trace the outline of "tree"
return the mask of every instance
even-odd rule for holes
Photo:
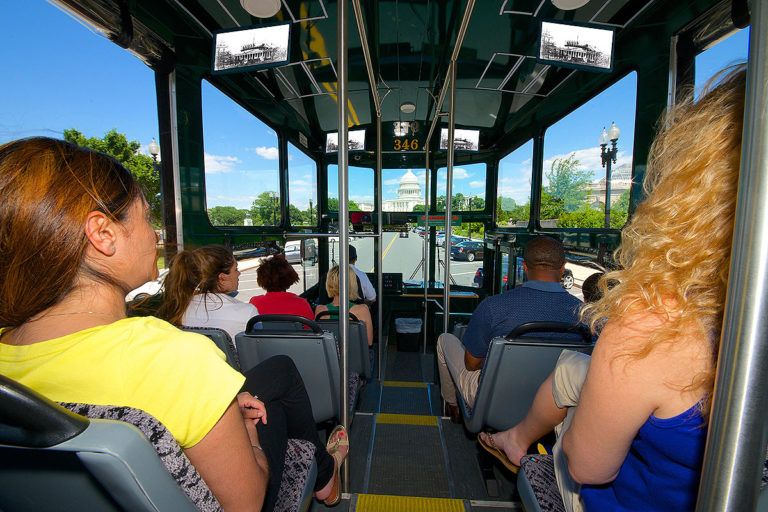
[[[621,195],[611,206],[610,219],[611,228],[621,229],[626,223],[628,218],[628,214],[630,197],[630,189],[626,189]]]
[[[565,201],[561,198],[555,196],[547,192],[543,191],[541,196],[540,217],[542,219],[557,219],[567,211],[564,205]]]
[[[546,191],[554,197],[561,200],[565,211],[572,212],[578,210],[582,205],[588,194],[588,187],[591,182],[592,172],[578,169],[579,161],[575,157],[575,153],[571,153],[568,157],[564,159],[560,158],[553,161],[549,172],[544,172],[549,181],[549,184]]]
[[[423,204],[415,204],[412,211],[416,213],[424,213],[425,211],[425,205]]]
[[[272,226],[280,224],[279,199],[279,195],[273,191],[265,191],[258,195],[253,202],[250,210],[254,225],[262,225]]]
[[[87,147],[112,156],[130,171],[140,184],[150,208],[151,222],[155,228],[160,228],[162,223],[162,206],[160,194],[160,183],[159,174],[155,171],[153,158],[138,152],[141,145],[138,141],[128,141],[126,136],[113,129],[108,132],[102,138],[92,137],[88,138],[76,129],[72,128],[64,130],[63,135],[65,140],[79,146]]]
[[[232,206],[219,206],[208,209],[208,214],[211,224],[218,226],[243,226],[248,210],[244,209],[238,209]]]
[[[293,205],[289,205],[289,216],[290,222],[292,226],[298,226],[307,225],[309,222],[309,212],[303,212]]]
[[[330,197],[332,198],[328,198],[328,207],[329,211],[339,211],[339,203],[338,198],[334,198]],[[348,206],[348,211],[361,211],[360,207],[353,201],[349,199],[348,203],[349,207]]]

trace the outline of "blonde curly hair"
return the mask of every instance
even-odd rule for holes
[[[609,320],[620,321],[627,313],[648,312],[664,315],[667,320],[652,333],[644,347],[624,355],[636,358],[646,357],[659,343],[674,343],[685,331],[710,333],[704,343],[709,343],[713,363],[708,371],[696,376],[685,389],[705,391],[706,395],[699,407],[703,415],[708,414],[720,337],[730,262],[742,138],[746,76],[746,65],[739,65],[721,71],[708,83],[697,103],[690,97],[661,118],[662,130],[651,146],[644,186],[646,197],[623,230],[621,245],[614,255],[621,269],[607,274],[601,278],[598,285],[603,294],[602,299],[583,308],[582,317],[596,332]]]

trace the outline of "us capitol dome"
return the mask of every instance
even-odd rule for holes
[[[424,203],[424,197],[418,179],[414,173],[410,169],[401,177],[397,193],[397,199],[388,199],[383,201],[382,205],[383,211],[403,211],[412,212],[415,205]]]

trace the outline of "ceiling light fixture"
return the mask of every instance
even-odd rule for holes
[[[250,14],[255,17],[262,18],[270,18],[277,14],[281,7],[281,0],[240,0],[241,6]]]
[[[551,0],[554,6],[561,10],[574,10],[579,8],[587,4],[590,0]]]
[[[400,105],[400,109],[402,113],[409,114],[413,113],[416,109],[416,105],[414,103],[410,102],[405,102]]]

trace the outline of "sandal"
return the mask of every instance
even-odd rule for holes
[[[343,425],[339,425],[331,432],[326,445],[326,449],[333,458],[335,466],[334,471],[334,482],[331,490],[331,494],[323,501],[326,506],[333,506],[339,503],[341,499],[340,469],[348,453],[348,448],[343,454],[339,450],[340,447],[349,447],[349,441],[347,432]]]
[[[481,447],[497,459],[510,471],[514,474],[518,473],[521,467],[512,463],[503,450],[496,446],[491,433],[485,432],[487,436],[488,442],[484,441],[480,434],[478,434],[478,441]]]

